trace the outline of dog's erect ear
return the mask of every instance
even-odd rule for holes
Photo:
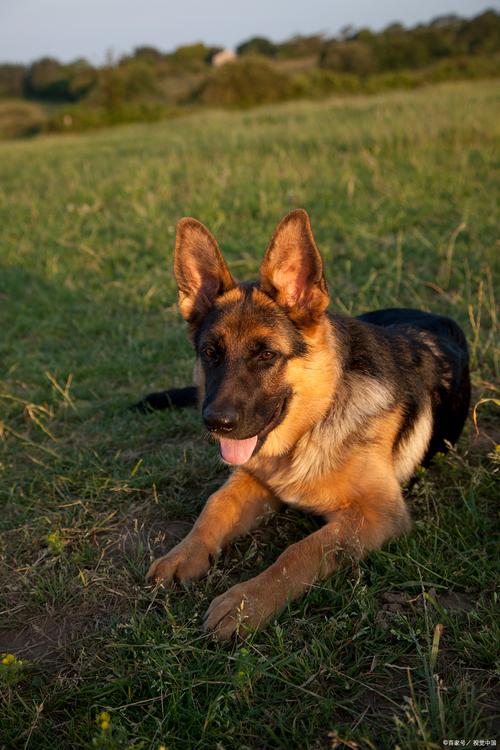
[[[198,323],[208,311],[215,301],[216,297],[234,286],[235,282],[225,262],[215,239],[208,229],[201,222],[189,217],[180,220],[177,225],[174,269],[179,291],[179,308],[184,318],[194,325]]]
[[[316,323],[325,311],[328,304],[329,298],[321,256],[316,246],[307,212],[302,209],[296,209],[287,214],[277,226],[266,252],[260,271],[260,280],[262,289],[284,307],[297,325],[306,326]]]

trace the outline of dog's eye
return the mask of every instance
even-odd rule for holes
[[[268,350],[264,350],[266,351],[262,351],[258,356],[258,359],[266,361],[270,361],[276,357],[276,352],[275,352]]]
[[[202,353],[206,358],[211,359],[215,359],[217,356],[217,352],[215,348],[211,346],[206,346],[202,351]]]

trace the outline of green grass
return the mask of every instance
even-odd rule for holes
[[[227,648],[200,634],[201,618],[212,597],[267,565],[287,544],[314,529],[315,520],[289,512],[230,548],[205,580],[188,591],[154,591],[142,582],[150,559],[183,535],[225,473],[192,411],[139,417],[125,408],[147,391],[189,383],[193,359],[176,306],[172,259],[175,220],[194,214],[215,232],[236,276],[254,276],[274,225],[290,207],[307,207],[326,264],[334,309],[355,313],[382,306],[416,306],[452,315],[464,326],[472,349],[474,400],[498,398],[494,291],[498,276],[498,174],[500,95],[496,82],[460,84],[354,100],[288,104],[239,114],[213,112],[159,124],[119,128],[88,136],[54,137],[0,145],[0,495],[1,501],[0,652],[15,653],[22,663],[0,664],[0,748],[207,748],[441,748],[443,739],[493,739],[496,647],[498,643],[494,560],[499,432],[493,400],[478,406],[478,437],[471,419],[457,448],[420,476],[406,495],[415,521],[412,534],[316,587],[245,644]],[[110,714],[110,729],[102,729],[95,719],[102,710]]]

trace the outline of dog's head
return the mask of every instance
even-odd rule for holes
[[[265,254],[258,283],[238,283],[229,271],[214,237],[203,224],[189,217],[178,222],[174,265],[179,291],[179,305],[182,315],[188,322],[197,357],[203,420],[210,433],[218,439],[222,457],[229,464],[243,464],[272,441],[286,421],[292,419],[296,426],[308,421],[304,405],[296,405],[297,395],[306,396],[304,372],[324,367],[312,361],[311,345],[316,341],[329,300],[322,259],[315,243],[307,213],[303,210],[295,210],[286,215],[276,229]],[[282,431],[284,440],[274,441],[276,450],[283,453],[291,438]],[[316,372],[316,376],[328,378],[328,372]],[[306,387],[315,388],[314,381]]]

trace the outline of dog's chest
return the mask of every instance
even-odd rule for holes
[[[285,503],[305,509],[320,513],[331,509],[336,505],[335,480],[335,463],[332,458],[322,445],[311,439],[295,447],[294,451],[286,456],[267,458],[259,463],[254,473],[264,483]]]

